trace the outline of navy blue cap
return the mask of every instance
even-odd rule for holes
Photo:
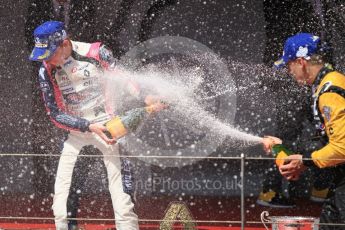
[[[288,61],[291,61],[296,59],[300,57],[304,58],[308,60],[311,58],[309,57],[317,52],[318,52],[320,42],[320,38],[309,33],[300,33],[295,35],[288,38],[285,43],[284,46],[283,56],[277,61],[274,64],[278,69],[288,63]]]
[[[35,61],[43,61],[49,59],[54,53],[59,46],[67,37],[67,35],[64,24],[63,22],[55,21],[48,21],[37,27],[34,31],[35,46],[29,58],[30,60]]]

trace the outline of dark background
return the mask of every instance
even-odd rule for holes
[[[310,125],[307,119],[308,109],[308,89],[300,88],[287,76],[279,75],[268,69],[281,54],[284,40],[289,36],[298,32],[311,32],[321,36],[334,46],[333,56],[334,64],[340,69],[344,68],[343,51],[345,47],[343,36],[344,9],[340,1],[281,1],[267,0],[263,1],[217,0],[213,1],[181,0],[166,0],[148,1],[134,0],[122,1],[98,0],[98,1],[78,1],[75,8],[76,16],[71,19],[71,32],[76,40],[87,41],[101,40],[107,44],[119,58],[136,45],[149,39],[165,35],[186,37],[199,42],[211,49],[224,60],[233,76],[237,87],[237,105],[234,125],[242,130],[259,136],[272,135],[283,137],[289,147],[301,152],[309,145],[299,140],[309,135],[299,132]],[[23,201],[21,207],[1,211],[2,216],[29,216],[34,215],[51,216],[50,206],[54,180],[58,157],[49,155],[59,154],[63,133],[52,125],[44,112],[36,84],[37,65],[30,63],[27,58],[30,52],[30,36],[32,29],[46,19],[46,8],[36,8],[40,1],[15,1],[3,0],[0,5],[0,57],[1,119],[0,152],[4,154],[42,154],[42,157],[8,156],[2,155],[0,163],[0,196],[2,200],[12,196],[13,202],[6,202],[9,207],[19,200]],[[239,179],[239,160],[205,160],[180,168],[164,168],[148,164],[138,159],[133,159],[136,171],[139,214],[140,218],[160,218],[168,202],[174,200],[183,200],[190,204],[198,219],[223,219],[228,207],[237,202],[240,191],[237,183]],[[109,199],[106,187],[107,182],[104,168],[100,159],[88,159],[82,162],[80,168],[90,168],[85,175],[79,174],[87,177],[87,183],[81,186],[86,198],[82,212],[97,216],[97,207],[104,208],[103,216],[109,216]],[[259,218],[258,207],[253,203],[261,189],[266,169],[272,169],[272,161],[252,160],[246,162],[246,176],[245,193],[248,199],[248,212],[254,220]],[[237,156],[241,153],[251,156],[264,156],[260,146],[237,149],[225,143],[209,156]],[[161,209],[148,215],[145,209],[164,197],[160,204]],[[239,206],[236,207],[229,219],[238,221]],[[302,197],[308,195],[308,186],[302,186],[301,191]],[[310,214],[318,215],[314,207],[310,206]],[[323,18],[316,9],[320,2]],[[204,188],[208,181],[213,184],[213,188]],[[234,69],[234,62],[241,64]],[[188,182],[192,187],[185,186]]]

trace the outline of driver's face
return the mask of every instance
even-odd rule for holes
[[[289,61],[287,65],[288,67],[288,73],[293,76],[293,77],[297,82],[299,85],[303,85],[307,84],[306,81],[307,76],[305,70],[302,60],[298,59],[291,61]]]
[[[63,64],[64,58],[63,52],[63,48],[61,44],[56,50],[54,54],[47,60],[46,59],[46,63],[56,66],[61,66],[59,65]]]

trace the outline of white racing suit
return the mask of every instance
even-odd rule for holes
[[[110,119],[110,114],[105,105],[105,97],[104,86],[102,83],[102,74],[104,70],[111,68],[116,64],[111,52],[99,43],[93,43],[91,44],[71,41],[73,49],[72,54],[61,66],[57,67],[49,65],[44,62],[39,72],[39,79],[40,87],[47,111],[52,121],[59,127],[69,130],[68,137],[64,144],[58,167],[54,189],[53,210],[55,218],[56,230],[68,230],[67,217],[67,200],[69,193],[73,171],[76,161],[81,149],[85,146],[92,145],[97,148],[105,155],[103,158],[107,171],[109,186],[115,217],[116,228],[119,230],[138,230],[138,216],[133,212],[134,205],[128,192],[132,189],[131,176],[127,171],[125,176],[121,172],[121,161],[119,155],[119,148],[118,144],[108,145],[97,135],[88,130],[89,124],[99,122],[103,123]]]

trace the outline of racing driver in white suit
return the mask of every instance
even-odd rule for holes
[[[42,65],[39,71],[39,83],[47,112],[51,119],[58,127],[69,130],[68,137],[64,143],[58,167],[54,189],[53,210],[55,218],[56,230],[67,230],[67,200],[71,183],[73,169],[80,151],[84,146],[91,145],[99,149],[102,153],[107,172],[111,197],[115,216],[116,228],[120,230],[138,230],[138,216],[133,211],[134,205],[128,191],[132,189],[131,177],[127,169],[127,175],[121,172],[121,162],[119,156],[119,147],[115,139],[110,138],[103,132],[107,130],[103,124],[110,119],[112,113],[107,107],[105,102],[104,83],[101,78],[104,71],[115,68],[115,60],[111,53],[102,43],[85,43],[72,41],[68,37],[63,23],[56,21],[48,21],[37,27],[34,32],[35,46],[30,56],[31,61],[41,61]]]

